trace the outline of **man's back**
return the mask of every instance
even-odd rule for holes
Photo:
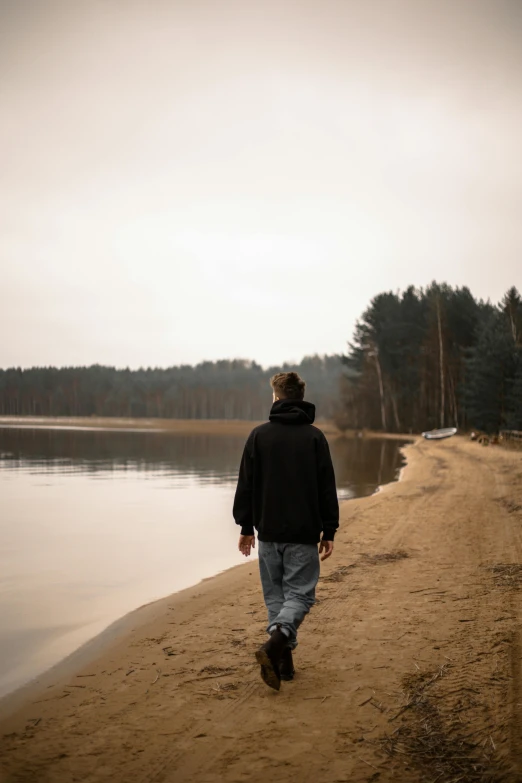
[[[269,422],[255,428],[248,438],[243,455],[234,505],[234,517],[246,535],[253,532],[253,527],[257,528],[259,541],[315,544],[319,542],[322,532],[332,539],[338,524],[338,506],[333,468],[327,442],[322,432],[311,424],[315,417],[315,406],[307,401],[283,399],[273,403]]]

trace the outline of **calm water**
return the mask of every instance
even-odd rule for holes
[[[237,549],[238,529],[230,516],[236,475],[245,437],[215,435],[187,435],[166,432],[20,428],[0,427],[0,695],[7,693],[45,670],[125,613],[145,603],[188,586],[242,561]],[[402,464],[398,441],[335,438],[330,440],[340,499],[372,494],[378,486],[393,480]]]

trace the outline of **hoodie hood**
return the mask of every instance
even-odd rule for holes
[[[276,401],[272,406],[269,417],[270,422],[293,425],[312,424],[315,419],[315,405],[306,401],[285,399]]]

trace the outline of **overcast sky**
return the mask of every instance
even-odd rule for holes
[[[0,367],[104,363],[120,366],[165,365],[228,357],[250,357],[264,364],[300,359],[304,354],[343,352],[357,318],[375,293],[438,281],[469,286],[475,295],[497,301],[510,285],[522,285],[522,1],[513,0],[0,0]]]

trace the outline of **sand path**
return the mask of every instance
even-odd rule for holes
[[[276,693],[262,685],[251,653],[264,637],[265,615],[260,595],[256,563],[244,565],[131,614],[102,653],[86,663],[86,653],[55,670],[16,698],[3,704],[4,717],[0,725],[0,781],[4,782],[73,783],[124,783],[253,783],[291,779],[304,783],[333,783],[367,781],[446,782],[522,781],[522,643],[520,635],[522,568],[522,453],[483,447],[456,438],[438,443],[419,441],[406,449],[409,463],[402,480],[375,496],[342,504],[342,525],[334,556],[324,567],[316,606],[303,625],[296,657],[298,676]]]

